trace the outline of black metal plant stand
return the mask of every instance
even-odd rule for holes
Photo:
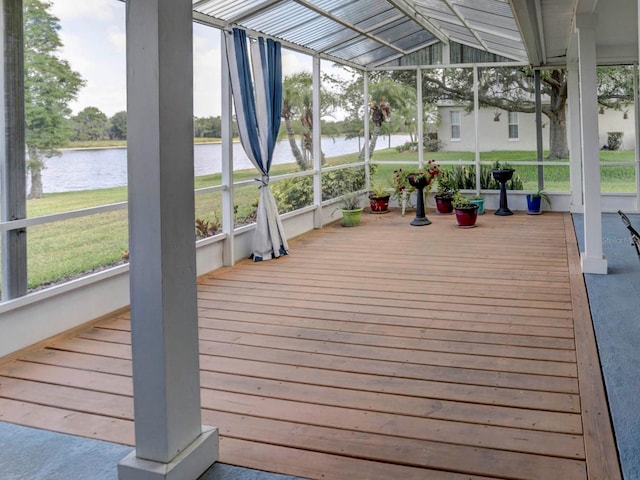
[[[500,183],[500,196],[499,207],[497,211],[496,209],[495,215],[506,216],[514,214],[508,207],[507,196],[506,182],[511,179],[515,170],[513,169],[492,169],[492,174],[494,179]]]
[[[426,177],[411,174],[407,176],[409,183],[417,189],[416,208],[416,217],[411,222],[411,226],[419,226],[430,225],[432,222],[426,217],[425,212],[423,190],[428,184]]]
[[[430,225],[432,223],[425,215],[424,200],[423,191],[424,187],[417,187],[416,212],[416,217],[412,220],[411,225],[416,226]]]

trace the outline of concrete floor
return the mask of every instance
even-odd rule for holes
[[[623,475],[626,480],[640,480],[640,410],[638,406],[638,392],[640,388],[640,262],[630,240],[630,234],[617,214],[603,214],[603,250],[608,263],[608,275],[586,274],[585,278],[600,357]],[[573,215],[579,245],[583,251],[583,215]],[[640,232],[640,215],[628,215],[634,228]]]
[[[62,434],[0,422],[0,480],[117,480],[117,463],[132,451],[131,447],[102,441]],[[296,478],[217,463],[202,476],[199,480],[296,480]]]

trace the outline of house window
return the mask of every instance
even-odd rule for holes
[[[450,111],[451,129],[451,140],[461,140],[461,118],[460,111]]]
[[[518,140],[519,138],[518,112],[508,112],[508,136],[509,140]]]

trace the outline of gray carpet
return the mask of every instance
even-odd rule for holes
[[[640,480],[640,359],[640,262],[631,243],[629,233],[617,214],[603,214],[603,249],[608,263],[609,275],[586,274],[585,278],[600,357],[624,478],[628,480]],[[573,215],[579,246],[583,249],[583,215]],[[628,215],[634,227],[640,231],[640,215]]]
[[[117,463],[132,451],[131,447],[90,439],[57,433],[0,422],[0,480],[117,480]],[[296,480],[295,477],[273,474],[261,471],[217,463],[202,476],[199,480]]]

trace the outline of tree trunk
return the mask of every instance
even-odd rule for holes
[[[369,145],[369,159],[371,159],[373,155],[379,135],[381,127],[375,124],[373,130],[371,137]],[[358,162],[364,161],[366,144],[360,151]]]
[[[309,167],[308,163],[302,154],[296,142],[295,134],[291,125],[291,121],[288,117],[284,117],[285,128],[290,146],[291,150],[298,165],[301,170],[307,170]]]
[[[549,129],[549,154],[548,159],[564,159],[569,157],[569,151],[567,139],[567,132],[566,113],[565,109],[561,109],[553,113],[547,113],[550,122]]]
[[[41,172],[44,167],[44,163],[39,157],[37,149],[33,147],[28,147],[28,156],[27,167],[30,173],[31,179],[31,187],[27,199],[33,199],[42,198],[43,194],[43,189]]]
[[[31,180],[31,185],[30,192],[27,198],[30,199],[35,199],[42,198],[43,194],[43,189],[41,173],[41,168],[36,168],[32,167],[30,170]]]

